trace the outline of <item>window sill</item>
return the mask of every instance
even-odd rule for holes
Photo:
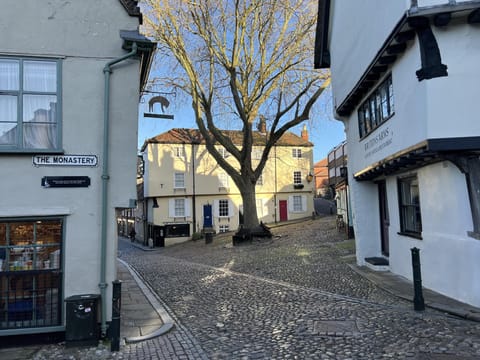
[[[53,149],[49,150],[43,149],[14,149],[10,148],[10,149],[6,148],[2,149],[0,146],[0,155],[16,154],[19,155],[44,155],[51,154],[62,155],[66,152],[62,149]]]
[[[405,232],[399,232],[396,234],[409,237],[414,238],[419,240],[423,240],[421,233]]]

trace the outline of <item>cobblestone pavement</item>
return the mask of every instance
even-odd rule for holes
[[[120,257],[136,269],[166,305],[177,324],[176,328],[165,336],[137,344],[122,346],[120,352],[111,354],[98,348],[89,350],[91,358],[120,359],[360,359],[406,359],[427,360],[480,359],[480,324],[456,318],[432,310],[413,312],[411,303],[398,299],[383,291],[351,270],[346,263],[353,260],[353,240],[343,240],[336,231],[333,216],[273,228],[274,238],[231,247],[231,237],[214,237],[213,243],[207,244],[203,241],[190,242],[146,253],[131,246],[120,248]],[[38,353],[36,359],[48,359],[45,353]],[[54,348],[51,358],[60,358],[60,349],[56,357]],[[84,352],[84,357],[69,357],[73,359],[88,359]]]

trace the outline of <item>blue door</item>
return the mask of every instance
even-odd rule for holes
[[[213,226],[212,217],[212,205],[208,204],[203,206],[203,213],[204,217],[203,222],[203,227],[206,228],[210,228]]]

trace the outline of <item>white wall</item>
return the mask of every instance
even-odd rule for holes
[[[3,176],[0,182],[0,213],[4,216],[20,216],[28,214],[34,216],[67,214],[65,225],[66,231],[64,249],[65,265],[64,280],[66,297],[74,294],[99,293],[101,201],[104,78],[103,69],[106,63],[125,54],[119,34],[120,29],[132,30],[138,27],[138,18],[129,16],[118,0],[111,0],[100,3],[96,0],[68,1],[9,0],[2,3],[2,11],[0,15],[0,55],[63,57],[62,86],[62,103],[63,148],[66,154],[84,155],[97,155],[99,164],[96,168],[74,167],[32,167],[32,154],[3,154],[0,158],[0,168],[9,170],[9,176]],[[115,207],[127,207],[130,199],[136,198],[136,160],[139,77],[139,64],[138,60],[124,62],[113,70],[111,86],[110,169],[108,214],[107,277],[107,294],[111,294],[111,283],[116,277],[116,236]],[[92,180],[89,188],[41,188],[40,183],[42,176],[64,176],[69,175],[88,176]],[[107,300],[107,312],[110,313],[111,301]]]
[[[395,25],[401,18],[409,7],[409,1],[389,1],[388,6],[384,6],[385,0],[354,1],[350,0],[336,0],[331,2],[331,12],[330,27],[331,25],[329,44],[331,52],[331,71],[334,81],[332,85],[334,105],[340,105],[353,87],[358,81],[366,68],[378,52]],[[361,41],[366,38],[370,41]]]

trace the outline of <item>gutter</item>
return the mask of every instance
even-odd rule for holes
[[[107,206],[108,181],[110,177],[108,172],[109,158],[109,121],[110,113],[109,109],[110,103],[110,76],[113,71],[111,67],[116,64],[136,55],[138,50],[137,43],[133,41],[131,51],[123,56],[108,62],[105,66],[103,70],[105,80],[104,97],[104,126],[103,149],[102,182],[102,203],[101,226],[101,258],[100,281],[99,286],[101,293],[101,336],[102,338],[106,337],[107,326],[106,323],[106,290],[107,286],[106,279],[106,259],[107,237],[107,215],[108,211]]]

